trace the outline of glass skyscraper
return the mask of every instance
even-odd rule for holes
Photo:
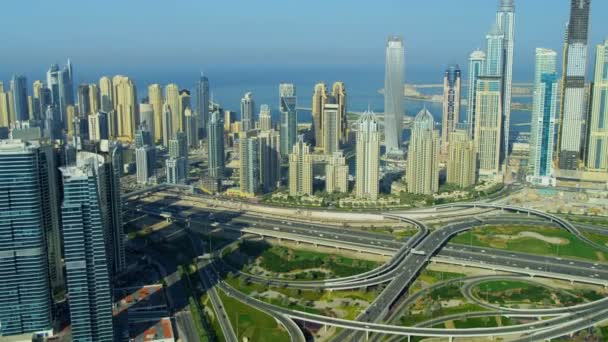
[[[400,37],[389,37],[386,48],[385,76],[384,97],[384,126],[386,153],[400,155],[404,154],[400,151],[404,111],[403,109],[404,93],[405,52],[403,41]]]
[[[588,127],[585,163],[587,170],[598,172],[608,172],[608,38],[604,43],[597,46],[596,55],[595,74],[592,86],[592,95],[589,116],[587,123]]]
[[[509,149],[510,123],[512,92],[513,64],[514,50],[514,0],[501,0],[501,4],[497,13],[496,22],[500,31],[504,37],[503,47],[502,82],[502,122],[501,163],[505,164],[507,162]]]
[[[588,39],[590,0],[571,0],[571,8],[564,53],[564,69],[561,112],[558,151],[559,169],[577,170],[581,144],[581,138],[585,107],[585,81],[588,47]]]
[[[286,157],[296,142],[297,128],[297,113],[296,108],[297,104],[296,91],[295,85],[284,83],[279,85],[280,109],[281,116],[280,121],[280,131],[281,151]]]
[[[51,299],[45,230],[48,228],[44,213],[45,201],[41,187],[44,183],[40,174],[45,168],[42,163],[38,148],[17,140],[1,140],[0,145],[0,336],[5,336],[37,333],[52,333],[51,318]]]
[[[468,89],[469,93],[468,98],[467,116],[467,120],[469,127],[469,135],[474,139],[475,129],[475,114],[477,82],[478,77],[482,75],[485,71],[485,67],[486,55],[483,51],[477,50],[470,55],[469,60],[469,80],[468,78],[469,85]]]
[[[536,63],[534,85],[533,111],[532,115],[530,145],[530,153],[528,167],[529,175],[528,179],[533,183],[547,185],[555,184],[552,169],[555,129],[555,124],[557,108],[558,84],[557,73],[557,53],[553,50],[538,48],[536,50]]]
[[[443,111],[441,143],[442,147],[442,154],[447,154],[449,142],[450,133],[455,130],[456,126],[460,120],[461,88],[461,71],[458,65],[450,65],[446,71],[444,77]]]
[[[212,112],[207,126],[207,130],[208,140],[207,138],[209,161],[209,176],[219,178],[223,177],[224,171],[225,156],[224,155],[224,124],[220,112],[216,110]]]
[[[86,152],[80,152],[77,156],[76,166],[60,167],[63,178],[63,189],[64,197],[61,210],[62,214],[66,272],[71,322],[72,340],[76,342],[105,341],[113,341],[112,314],[112,300],[110,282],[109,263],[106,246],[106,234],[104,230],[102,180],[104,158],[97,154]]]
[[[28,121],[29,119],[28,103],[27,86],[27,80],[25,76],[20,75],[18,76],[13,76],[11,80],[11,91],[12,91],[15,120],[20,121]]]
[[[197,86],[197,107],[198,113],[197,125],[199,129],[199,133],[200,137],[206,137],[209,132],[206,132],[207,128],[207,124],[210,118],[209,115],[209,104],[210,100],[209,95],[209,81],[207,77],[201,74]]]
[[[247,92],[241,100],[241,131],[246,132],[255,128],[254,126],[255,122],[254,111],[255,106],[252,92]]]

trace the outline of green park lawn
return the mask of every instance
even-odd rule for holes
[[[608,259],[608,255],[596,250],[570,233],[560,228],[531,226],[525,225],[513,225],[511,226],[487,226],[474,228],[473,230],[460,234],[453,238],[450,242],[468,245],[508,250],[519,252],[560,257],[570,257],[595,261],[600,261]],[[521,236],[515,239],[505,239],[505,236],[514,236],[526,232],[537,233],[545,237],[561,239],[562,243],[553,243],[529,236]],[[599,237],[593,236],[594,240]]]
[[[289,342],[290,338],[286,330],[269,315],[251,307],[231,297],[226,295],[223,291],[219,291],[220,297],[228,315],[231,323],[237,335],[237,338],[240,342],[245,336],[250,341],[258,341]]]
[[[509,280],[495,280],[479,283],[473,290],[473,294],[479,298],[494,304],[530,304],[546,306],[570,306],[580,304],[585,301],[586,297],[582,294],[572,293],[547,287],[533,282]]]
[[[328,254],[290,248],[261,242],[243,241],[240,245],[239,252],[245,255],[249,264],[260,257],[260,266],[270,272],[279,273],[286,273],[296,271],[303,271],[315,269],[325,269],[329,271],[337,277],[342,277],[354,275],[366,272],[380,266],[380,263],[366,260],[358,260],[337,255]],[[308,279],[312,280],[326,278],[327,274],[323,272],[313,271],[295,273],[294,278],[303,280]],[[243,260],[233,253],[234,258],[226,257],[227,262],[238,268],[242,268],[244,265]]]

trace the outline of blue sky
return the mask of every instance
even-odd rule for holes
[[[212,66],[261,65],[379,65],[383,63],[384,42],[388,34],[399,34],[405,38],[407,68],[441,68],[450,63],[465,64],[470,51],[483,45],[483,38],[493,22],[498,0],[347,0],[309,0],[305,1],[273,0],[182,0],[178,1],[138,0],[73,1],[24,0],[3,2],[0,20],[3,30],[3,42],[0,54],[0,76],[14,72],[28,73],[34,70],[45,71],[49,64],[71,58],[80,70],[123,70],[154,68],[174,69]],[[534,48],[540,46],[561,50],[565,22],[568,18],[569,0],[516,0],[516,70],[532,70]],[[608,0],[593,0],[591,44],[595,45],[608,36],[608,21],[600,19],[600,14],[608,13]]]

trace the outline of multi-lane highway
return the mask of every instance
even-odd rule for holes
[[[388,248],[394,250],[393,258],[376,273],[369,273],[364,276],[325,282],[337,288],[350,288],[351,284],[368,286],[382,282],[390,282],[374,302],[356,321],[348,321],[303,313],[273,306],[248,297],[224,284],[220,286],[230,294],[249,304],[277,313],[301,320],[336,326],[348,329],[363,331],[367,334],[371,332],[383,332],[403,335],[456,337],[461,336],[493,336],[509,334],[535,333],[562,334],[578,330],[587,326],[595,320],[604,319],[603,303],[593,303],[601,308],[591,311],[580,308],[573,308],[574,312],[565,313],[561,316],[540,322],[510,327],[459,330],[398,327],[377,323],[383,319],[392,308],[397,307],[404,292],[416,277],[421,269],[437,254],[450,238],[459,233],[485,223],[480,218],[448,225],[430,233],[423,223],[404,217],[402,218],[418,226],[419,230],[417,235],[405,244],[374,236],[375,242],[379,243],[378,248]],[[550,273],[556,271],[556,264],[549,265],[548,257],[532,256],[523,260],[513,253],[504,256],[499,253],[511,253],[483,250],[462,246],[449,246],[439,253],[439,257],[466,265],[473,261],[482,265],[502,262],[513,268],[525,270],[521,273],[543,272]],[[567,230],[594,247],[604,250],[600,245],[590,240],[575,226],[563,219],[536,210],[483,203],[458,204],[457,207],[476,207],[506,210],[536,216],[554,223]],[[568,264],[557,266],[557,272],[573,275],[582,272],[580,276],[604,278],[606,270],[598,264],[591,266],[568,260]],[[326,241],[327,227],[312,228],[308,226],[308,234],[324,234],[319,237]],[[343,229],[334,236],[335,241],[354,238],[351,234],[345,234]],[[340,341],[349,339],[349,332],[346,330],[335,338]],[[303,226],[292,229],[291,234],[302,233]],[[351,341],[361,340],[364,336],[355,334]],[[196,218],[191,217],[189,222],[196,222]],[[395,251],[396,244],[402,244]],[[589,269],[596,273],[589,275]]]

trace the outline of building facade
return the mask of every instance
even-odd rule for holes
[[[221,115],[219,111],[213,111],[208,122],[206,131],[207,133],[207,138],[208,154],[209,158],[208,162],[209,166],[209,176],[217,178],[222,178],[224,174],[225,163],[224,146],[224,124]]]
[[[534,85],[533,111],[531,125],[530,148],[530,155],[528,165],[528,180],[534,184],[551,185],[555,185],[555,176],[553,170],[553,153],[555,146],[555,126],[557,117],[558,95],[557,60],[557,53],[553,50],[538,48],[536,50],[536,61]]]
[[[409,146],[406,175],[407,191],[411,193],[425,195],[431,195],[437,192],[439,187],[439,158],[440,144],[439,133],[434,128],[434,120],[432,114],[425,108],[418,113],[414,120],[412,128],[412,135]]]
[[[449,145],[450,133],[455,129],[460,120],[461,87],[461,72],[458,65],[450,65],[446,71],[444,76],[443,105],[442,133],[441,138],[442,154],[447,154]]]
[[[338,151],[333,153],[329,159],[325,167],[326,187],[326,193],[331,194],[336,192],[343,193],[347,193],[349,189],[348,184],[349,169],[342,151]]]
[[[594,80],[592,84],[592,94],[590,104],[590,108],[587,123],[588,128],[586,148],[585,164],[587,171],[602,172],[608,172],[608,38],[604,43],[597,46],[596,51],[596,56]]]
[[[386,151],[389,155],[394,153],[401,155],[401,147],[404,110],[403,111],[404,89],[405,51],[403,41],[400,37],[388,37],[386,49],[385,76],[384,97],[384,130]]]
[[[468,133],[468,129],[456,129],[450,133],[450,141],[446,171],[447,175],[446,179],[447,183],[454,184],[462,188],[466,188],[475,184],[476,182],[476,173],[477,155],[474,142]]]
[[[241,100],[241,131],[246,132],[255,128],[255,124],[254,111],[255,105],[252,92],[247,92]]]
[[[297,142],[293,145],[292,152],[289,156],[289,194],[294,197],[298,196],[313,195],[313,177],[312,160],[310,146],[303,141],[303,136],[299,136]]]
[[[379,125],[374,114],[370,112],[365,112],[358,121],[358,128],[356,142],[356,169],[355,192],[357,198],[362,199],[377,200],[379,193],[379,184],[380,138]]]
[[[296,108],[297,104],[296,89],[293,84],[284,83],[279,85],[280,111],[280,129],[281,151],[291,151],[296,142],[297,128],[297,113]]]

